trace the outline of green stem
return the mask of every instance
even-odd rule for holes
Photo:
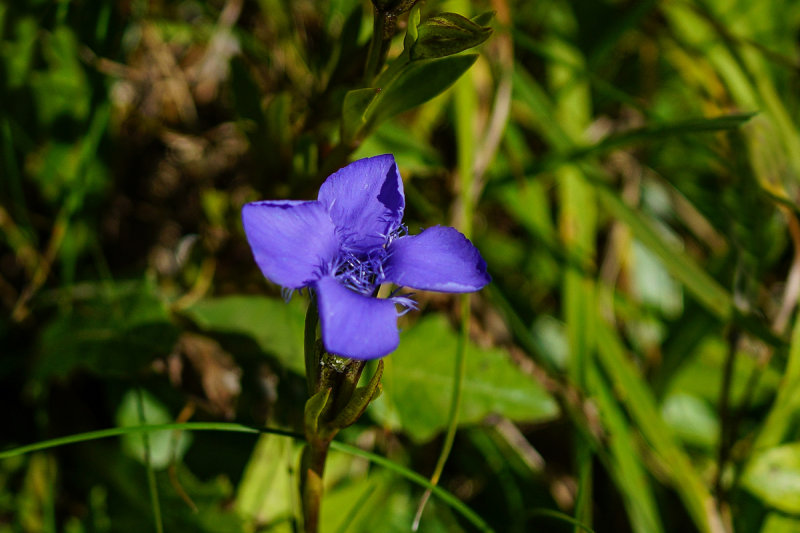
[[[319,387],[320,375],[320,351],[317,344],[317,332],[319,319],[316,301],[311,296],[305,319],[304,340],[304,347],[306,374],[308,392],[309,396],[315,395]]]
[[[388,50],[388,39],[385,38],[385,29],[389,19],[389,15],[384,11],[375,9],[373,20],[373,33],[368,52],[364,75],[364,82],[365,86],[370,86],[381,67]]]
[[[324,469],[328,450],[330,445],[330,441],[321,441],[317,440],[311,442],[304,448],[303,455],[302,477],[303,491],[302,497],[305,533],[317,533],[319,529],[319,521],[322,497],[324,489],[323,482]]]

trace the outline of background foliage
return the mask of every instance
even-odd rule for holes
[[[389,91],[362,90],[373,6],[360,0],[69,1],[0,2],[0,390],[3,449],[83,431],[179,421],[229,421],[299,430],[305,398],[302,357],[303,297],[284,305],[277,288],[264,281],[251,258],[238,217],[242,203],[258,199],[313,198],[324,176],[353,158],[394,152],[405,180],[409,229],[447,223],[468,232],[488,262],[494,283],[471,299],[459,430],[441,483],[498,531],[566,531],[577,527],[551,515],[561,511],[598,532],[723,531],[786,532],[800,530],[800,395],[800,333],[795,310],[800,289],[798,36],[800,4],[788,1],[660,0],[427,1],[421,5],[421,20],[449,10],[470,17],[494,9],[491,37],[469,53],[432,59],[430,48],[403,49],[417,24],[402,15],[388,56],[415,59]],[[298,442],[276,435],[165,432],[89,442],[0,459],[0,531],[147,531],[161,521],[164,531],[296,531]],[[401,347],[386,360],[383,396],[338,439],[389,458],[395,464],[429,477],[439,453],[448,419],[462,315],[457,297],[418,293],[421,311],[403,317]],[[323,531],[408,531],[422,493],[420,486],[361,457],[333,451],[326,474]],[[422,531],[455,531],[474,527],[444,501],[433,498],[422,516]]]

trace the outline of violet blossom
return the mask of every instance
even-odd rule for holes
[[[329,353],[356,359],[372,359],[387,355],[399,345],[397,316],[415,306],[408,296],[375,297],[381,283],[392,283],[400,287],[454,293],[478,291],[490,281],[485,262],[479,252],[465,236],[452,227],[433,226],[416,235],[409,235],[402,223],[405,201],[402,181],[393,155],[387,154],[354,161],[327,178],[314,201],[261,201],[246,204],[242,210],[243,225],[255,259],[265,277],[289,291],[310,288],[317,299],[323,344]]]

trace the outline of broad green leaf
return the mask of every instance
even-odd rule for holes
[[[374,127],[390,117],[413,108],[424,103],[438,95],[451,86],[476,60],[478,56],[474,54],[466,54],[442,58],[414,61],[407,64],[387,86],[383,88],[367,111],[367,117],[368,127]]]
[[[149,452],[149,462],[155,470],[165,469],[171,462],[180,460],[188,449],[192,439],[191,434],[184,432],[160,431],[153,432],[146,436],[149,442],[145,445],[145,435],[131,434],[125,434],[121,436],[122,447],[124,451],[141,462],[146,462],[146,448]],[[145,391],[138,392],[132,389],[125,393],[116,412],[116,424],[121,427],[137,426],[145,424],[161,424],[173,422],[175,418],[157,398]],[[141,394],[141,417],[139,406],[138,394]]]
[[[742,485],[767,505],[783,512],[795,514],[800,513],[800,443],[793,443],[772,448],[756,455],[750,463],[742,478]]]
[[[287,303],[262,296],[231,296],[219,298],[211,298],[199,301],[183,312],[206,331],[241,334],[251,337],[263,351],[276,357],[290,370],[304,375],[304,360],[303,353],[305,309],[306,303],[299,298]]]
[[[404,431],[417,442],[427,441],[445,428],[450,402],[454,360],[457,347],[457,336],[443,315],[436,314],[425,317],[401,335],[400,347],[384,360],[383,395],[372,403],[368,411],[382,423],[394,429]],[[459,422],[464,425],[477,423],[490,414],[495,413],[516,421],[539,421],[552,419],[558,415],[558,405],[538,383],[514,366],[506,352],[498,348],[482,349],[469,343],[466,352],[466,366]]]
[[[65,377],[75,369],[80,368],[100,376],[129,376],[135,374],[156,357],[164,357],[171,353],[178,336],[178,328],[171,322],[166,306],[149,284],[141,282],[127,282],[105,289],[102,285],[83,285],[80,289],[91,294],[87,299],[74,302],[72,309],[66,313],[58,316],[44,328],[38,343],[38,358],[35,363],[33,373],[35,379],[44,380],[56,377]]]

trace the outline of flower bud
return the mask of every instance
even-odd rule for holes
[[[473,21],[455,13],[444,13],[429,18],[419,25],[417,39],[411,50],[411,60],[434,58],[448,56],[476,46],[486,40],[492,32],[491,28],[482,26]]]

